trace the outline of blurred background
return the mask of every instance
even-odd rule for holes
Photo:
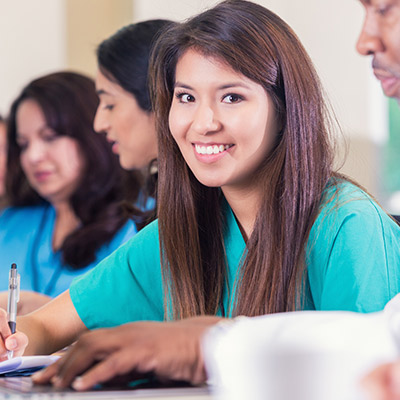
[[[357,0],[255,0],[282,17],[294,29],[312,58],[319,73],[330,103],[342,130],[337,158],[338,165],[343,165],[341,170],[367,188],[390,213],[400,214],[400,112],[397,103],[384,98],[379,84],[372,75],[369,59],[356,54],[355,46],[363,17],[363,9]],[[184,19],[217,3],[216,0],[0,0],[0,113],[6,115],[13,99],[28,81],[47,73],[64,69],[72,70],[94,76],[96,71],[95,49],[98,43],[124,25],[152,18]]]

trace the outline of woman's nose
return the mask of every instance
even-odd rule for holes
[[[216,113],[211,106],[200,106],[196,111],[192,125],[192,128],[198,133],[204,135],[208,133],[214,132],[219,130],[221,126],[221,123]]]
[[[46,151],[45,147],[43,143],[34,141],[34,142],[29,143],[23,154],[23,156],[27,158],[27,160],[31,163],[36,163],[40,161],[45,157]]]
[[[104,113],[104,110],[99,107],[101,106],[99,106],[96,111],[95,117],[93,123],[93,127],[95,131],[99,133],[102,132],[107,132],[109,125],[108,121]]]

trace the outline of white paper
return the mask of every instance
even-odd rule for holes
[[[52,355],[39,355],[37,356],[25,356],[15,357],[5,361],[0,362],[0,374],[2,374],[31,368],[40,367],[44,367],[49,365],[53,363],[60,358],[60,356]]]

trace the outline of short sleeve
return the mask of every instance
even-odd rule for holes
[[[318,218],[312,229],[308,246],[308,276],[314,308],[318,310],[345,310],[363,312],[370,312],[382,310],[388,301],[399,292],[400,242],[400,228],[382,210],[372,199],[360,190],[353,187],[353,191],[341,193],[335,204],[328,205]]]
[[[81,277],[75,279],[70,288],[70,296],[79,316],[88,329],[94,329],[100,327],[110,327],[129,322],[144,320],[163,320],[164,316],[163,305],[163,294],[159,250],[158,227],[157,221],[154,221],[105,259],[96,267]]]

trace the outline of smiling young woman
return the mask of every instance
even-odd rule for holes
[[[368,312],[380,310],[400,290],[397,271],[400,254],[400,228],[364,191],[334,171],[330,126],[318,77],[306,52],[290,27],[276,15],[258,4],[241,0],[227,0],[185,22],[171,25],[156,42],[151,63],[151,84],[159,143],[158,218],[91,272],[74,282],[68,291],[38,311],[18,320],[19,332],[12,336],[0,314],[4,346],[21,355],[26,346],[29,353],[50,352],[75,340],[88,329],[97,330],[83,336],[61,361],[35,379],[42,383],[51,380],[58,386],[74,385],[76,389],[85,389],[94,384],[131,371],[154,371],[162,377],[200,382],[206,378],[201,351],[201,338],[206,329],[222,319],[243,315],[250,316],[298,310],[347,310]],[[44,326],[51,341],[39,335]],[[120,326],[113,329],[96,328]]]

